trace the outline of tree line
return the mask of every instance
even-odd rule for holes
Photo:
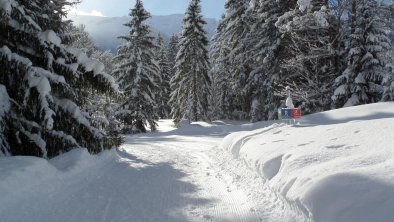
[[[285,87],[290,86],[293,90],[294,98],[305,113],[310,113],[348,106],[393,100],[394,86],[393,81],[391,36],[392,14],[392,5],[372,0],[280,0],[276,1],[262,0],[228,0],[225,5],[226,13],[221,19],[212,43],[211,56],[213,85],[214,113],[215,118],[232,118],[250,119],[254,121],[277,118],[277,109],[284,106]]]

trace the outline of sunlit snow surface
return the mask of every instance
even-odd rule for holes
[[[14,157],[0,158],[0,221],[173,221],[356,221],[392,221],[394,213],[394,103],[382,103],[329,111],[304,117],[300,125],[290,126],[276,121],[251,124],[247,123],[219,121],[211,123],[193,123],[183,122],[181,129],[174,129],[170,120],[160,121],[159,132],[125,137],[126,142],[119,150],[107,151],[97,156],[92,156],[82,149],[72,151],[49,161],[32,157]]]

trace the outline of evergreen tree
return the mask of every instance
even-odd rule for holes
[[[253,22],[253,18],[250,17],[248,13],[249,4],[250,0],[227,0],[225,4],[226,14],[224,21],[227,24],[223,31],[225,36],[223,46],[230,50],[230,52],[223,61],[225,65],[229,65],[229,69],[231,76],[231,86],[234,92],[235,99],[234,104],[238,105],[235,108],[234,113],[238,113],[238,117],[242,119],[248,118],[251,105],[251,100],[250,93],[246,87],[248,75],[251,70],[250,63],[251,54],[248,53],[248,49],[249,45],[246,36],[249,32]]]
[[[119,124],[114,115],[114,111],[118,105],[116,102],[116,98],[106,95],[97,94],[94,90],[87,89],[87,96],[86,103],[81,107],[83,111],[88,112],[93,126],[99,129],[104,132],[115,140],[120,142],[119,132],[117,126]],[[65,34],[68,38],[67,46],[70,47],[80,49],[92,58],[96,59],[102,63],[103,63],[105,67],[103,71],[106,73],[111,73],[113,68],[112,66],[112,62],[114,55],[109,51],[103,52],[99,50],[94,44],[88,33],[85,31],[85,27],[83,25],[76,27],[71,24],[69,24],[66,29]]]
[[[286,71],[286,75],[282,76],[284,86],[288,85],[295,90],[293,94],[298,101],[302,101],[304,106],[303,108],[305,113],[310,113],[329,109],[331,104],[330,98],[326,96],[332,94],[332,83],[336,74],[333,63],[335,55],[332,39],[329,38],[332,33],[331,24],[332,18],[328,5],[324,5],[325,1],[317,0],[313,1],[298,1],[298,7],[295,9],[286,13],[280,18],[276,24],[280,27],[281,32],[289,34],[290,39],[291,57],[288,58],[284,67]]]
[[[151,16],[144,8],[141,0],[137,0],[135,6],[130,13],[131,21],[125,24],[130,30],[129,35],[118,37],[127,41],[119,47],[117,56],[114,59],[116,66],[113,75],[117,77],[121,88],[124,91],[125,99],[117,113],[117,117],[121,120],[124,125],[123,132],[146,132],[147,123],[152,131],[156,129],[158,117],[156,96],[159,91],[160,78],[159,74],[160,70],[158,65],[154,58],[156,48],[149,26],[144,23]]]
[[[160,118],[165,119],[170,118],[170,115],[171,109],[168,103],[171,91],[170,84],[170,70],[169,63],[167,57],[167,53],[166,49],[164,45],[163,39],[159,33],[157,40],[157,49],[158,47],[157,56],[157,60],[159,63],[161,81],[160,88],[160,92],[157,99],[158,105],[158,111]]]
[[[233,101],[234,94],[233,93],[231,81],[228,80],[232,78],[231,77],[229,67],[229,63],[227,57],[230,53],[230,50],[223,44],[225,37],[224,29],[225,29],[227,25],[224,14],[220,20],[215,34],[212,39],[210,54],[210,59],[212,66],[210,72],[212,79],[212,87],[210,100],[211,112],[212,112],[211,117],[215,119],[232,119],[235,108]]]
[[[249,118],[253,121],[264,119],[272,119],[276,117],[277,113],[277,108],[280,107],[280,99],[277,95],[280,90],[278,84],[280,77],[284,70],[282,66],[290,55],[289,46],[288,34],[280,32],[276,24],[279,17],[294,8],[297,1],[270,1],[266,0],[236,1],[228,0],[226,3],[226,13],[220,22],[212,44],[211,58],[213,62],[213,67],[211,71],[214,80],[213,91],[214,95],[213,104],[223,104],[220,109],[218,106],[214,107],[215,113],[225,114],[231,118]],[[229,84],[232,90],[227,90]],[[217,94],[222,96],[214,96]]]
[[[211,81],[208,74],[209,68],[208,53],[207,48],[208,42],[207,35],[203,27],[206,22],[202,19],[201,11],[200,0],[191,0],[183,21],[183,30],[179,45],[179,49],[176,60],[176,73],[171,82],[171,86],[172,90],[170,102],[172,109],[172,116],[176,125],[178,125],[181,119],[185,118],[191,121],[208,120],[208,98]]]
[[[65,48],[60,37],[65,37],[65,28],[67,23],[62,20],[66,14],[63,8],[70,3],[64,0],[38,1],[11,1],[3,1],[0,11],[0,119],[2,123],[0,129],[0,155],[31,155],[48,158],[52,157],[75,148],[86,147],[90,153],[97,153],[104,149],[110,148],[117,143],[104,133],[92,126],[90,116],[79,109],[86,104],[88,90],[96,93],[109,92],[115,93],[117,88],[113,78],[102,72],[103,64],[90,59],[81,50]]]
[[[382,82],[387,83],[385,67],[384,54],[389,47],[390,41],[387,35],[387,31],[384,25],[383,19],[379,16],[383,14],[379,4],[374,0],[361,0],[359,1],[354,1],[353,9],[354,11],[353,27],[351,26],[350,44],[348,56],[348,65],[346,69],[336,80],[336,89],[332,98],[336,107],[351,106],[376,102],[381,100],[383,92]]]
[[[167,55],[170,71],[170,76],[171,78],[175,75],[176,71],[175,66],[176,62],[176,58],[179,48],[178,50],[179,39],[178,35],[173,34],[170,38],[168,43],[167,50]]]

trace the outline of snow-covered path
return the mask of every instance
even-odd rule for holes
[[[139,137],[129,138],[123,146],[121,154],[134,161],[129,162],[134,168],[144,170],[151,167],[156,168],[157,172],[144,173],[144,184],[140,184],[139,188],[146,187],[145,193],[140,198],[146,197],[143,204],[154,204],[153,208],[149,207],[156,213],[151,213],[144,216],[144,221],[260,221],[257,215],[253,210],[253,203],[249,203],[246,196],[242,191],[238,190],[231,191],[227,184],[217,176],[215,165],[206,153],[207,149],[211,148],[217,141],[204,138],[199,144],[189,138],[179,136],[166,142],[167,137],[156,137],[147,139]],[[162,213],[155,215],[158,212]]]
[[[210,129],[206,130],[206,135],[193,135],[193,132],[189,133],[174,131],[132,136],[127,137],[125,144],[120,148],[120,153],[129,163],[132,167],[143,171],[147,168],[157,168],[154,172],[143,172],[144,178],[135,188],[140,190],[141,198],[146,197],[143,204],[153,204],[149,208],[156,212],[140,216],[146,221],[282,221],[298,219],[300,221],[305,221],[304,215],[286,204],[269,189],[265,183],[252,171],[244,167],[242,163],[234,165],[231,156],[216,148],[226,133],[226,127],[215,126],[215,132],[210,134]],[[161,122],[161,126],[165,128],[169,122]]]

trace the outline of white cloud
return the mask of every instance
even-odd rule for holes
[[[76,8],[70,7],[68,9],[67,7],[68,13],[68,14],[81,15],[96,16],[100,17],[104,17],[103,13],[99,11],[94,9],[90,12],[80,11],[82,10],[77,10]]]

